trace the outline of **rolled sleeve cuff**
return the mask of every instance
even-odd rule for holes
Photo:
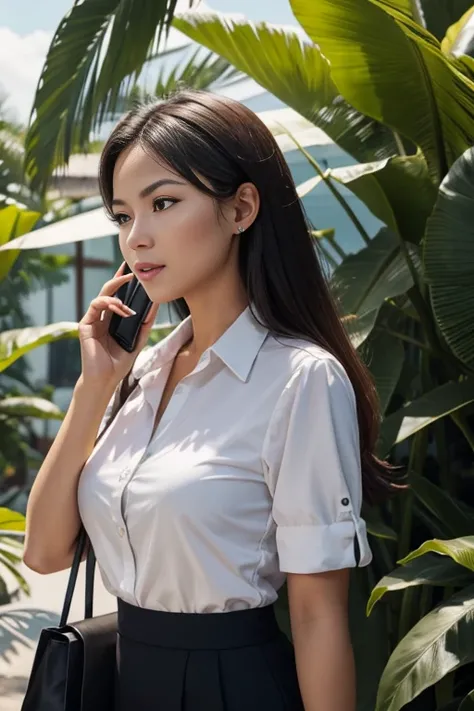
[[[355,519],[336,522],[329,525],[277,526],[276,539],[281,572],[308,574],[368,565],[372,559],[372,555],[368,542],[365,522],[361,519]],[[359,547],[358,553],[356,547],[356,539]]]

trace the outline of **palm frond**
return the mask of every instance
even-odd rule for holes
[[[75,145],[86,150],[91,130],[97,130],[107,115],[113,112],[119,97],[135,82],[146,62],[157,53],[163,35],[167,35],[177,4],[176,0],[83,0],[76,0],[72,8],[61,22],[52,40],[35,95],[30,125],[26,139],[26,170],[35,189],[44,192],[54,167],[66,164]],[[194,0],[188,0],[190,8]]]

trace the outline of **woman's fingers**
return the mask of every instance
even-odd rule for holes
[[[112,311],[123,317],[127,317],[136,314],[128,306],[124,305],[122,301],[116,297],[100,295],[92,300],[86,313],[81,321],[82,325],[91,325],[102,319],[101,318],[104,311]]]
[[[114,276],[114,278],[123,275],[126,263],[125,261],[123,262],[122,262],[120,266],[116,272]]]
[[[99,296],[107,295],[105,296],[113,296],[122,285],[131,281],[134,277],[134,273],[129,273],[125,275],[116,276],[110,280],[105,283],[100,292]]]

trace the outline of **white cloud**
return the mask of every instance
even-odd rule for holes
[[[40,30],[35,31],[26,35],[20,35],[5,27],[0,27],[0,88],[7,98],[7,105],[18,120],[27,123],[34,97],[36,87],[52,36],[51,32]]]

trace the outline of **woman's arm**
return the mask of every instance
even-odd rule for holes
[[[356,711],[356,685],[353,653],[350,639],[348,621],[348,603],[349,569],[313,574],[288,574],[288,590],[292,635],[295,649],[298,678],[305,711]]]
[[[108,404],[116,387],[116,383],[101,382],[85,384],[81,377],[76,385],[69,409],[58,433],[40,469],[30,493],[26,515],[26,536],[23,560],[30,569],[43,574],[54,572],[70,567],[74,553],[75,542],[80,528],[80,520],[77,502],[77,489],[80,474],[85,463],[92,452],[100,424]]]

